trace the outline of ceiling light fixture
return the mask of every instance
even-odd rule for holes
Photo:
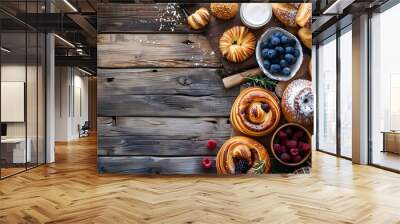
[[[94,75],[93,74],[79,67],[78,66],[78,70],[79,70],[84,73],[90,76]]]
[[[58,39],[62,41],[69,46],[73,48],[76,48],[76,46],[62,37],[56,34],[53,35],[58,38]]]
[[[2,47],[0,48],[2,52],[3,51],[7,53],[10,53],[12,51],[6,48]]]
[[[74,12],[78,12],[78,10],[67,0],[63,0],[65,4],[69,6]]]
[[[354,2],[354,0],[337,0],[327,8],[322,14],[325,15],[335,15],[342,14],[344,9],[346,8]]]

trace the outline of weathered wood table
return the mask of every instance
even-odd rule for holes
[[[98,168],[100,172],[181,174],[216,173],[215,169],[209,170],[202,169],[201,161],[204,156],[215,157],[217,150],[208,150],[205,145],[209,139],[216,139],[220,145],[231,136],[231,128],[229,122],[229,113],[231,105],[238,93],[238,89],[225,90],[220,77],[221,64],[204,35],[189,30],[183,22],[185,17],[175,4],[119,4],[107,3],[99,5],[98,16],[98,153]]]
[[[145,174],[159,173],[164,174],[195,174],[216,173],[215,166],[209,170],[202,168],[201,161],[206,156],[214,160],[219,148],[231,135],[232,130],[229,119],[229,115],[232,104],[239,92],[239,88],[225,90],[221,79],[222,67],[221,61],[211,47],[209,41],[203,33],[189,29],[184,22],[187,15],[175,4],[168,3],[150,4],[127,4],[105,3],[98,6],[98,155],[98,172],[111,172]],[[294,171],[282,165],[270,154],[273,167],[278,173]],[[206,144],[209,139],[215,139],[219,143],[216,150],[207,149]]]

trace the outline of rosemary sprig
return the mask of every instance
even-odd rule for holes
[[[262,87],[269,90],[274,91],[277,84],[277,81],[270,79],[267,77],[263,75],[259,75],[259,76],[250,77],[246,77],[246,81],[251,85],[253,86],[257,86]]]
[[[251,174],[263,174],[265,169],[265,161],[261,160],[257,160],[255,163],[255,165],[246,173]]]

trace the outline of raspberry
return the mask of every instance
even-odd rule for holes
[[[208,140],[206,147],[210,150],[214,150],[215,149],[217,145],[217,141],[215,140]]]
[[[210,169],[212,166],[212,160],[210,158],[206,157],[204,157],[202,161],[202,164],[203,168],[208,169]]]

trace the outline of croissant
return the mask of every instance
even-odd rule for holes
[[[252,136],[262,136],[266,135],[274,130],[277,126],[279,122],[281,114],[279,105],[277,97],[271,92],[265,89],[257,87],[251,87],[242,91],[236,99],[232,107],[230,115],[231,123],[234,129],[247,135]]]
[[[244,61],[250,57],[254,53],[256,45],[256,39],[254,35],[247,28],[243,26],[234,26],[228,30],[224,32],[224,33],[220,39],[219,44],[220,51],[223,56],[229,61],[239,63]]]
[[[299,79],[290,83],[287,88],[286,88],[282,97],[282,111],[284,115],[288,122],[292,122],[300,124],[306,126],[310,126],[313,124],[314,110],[314,97],[312,89],[312,83],[307,80]]]
[[[271,170],[271,163],[269,155],[263,145],[256,141],[250,138],[243,136],[236,136],[226,141],[222,146],[218,152],[216,160],[216,166],[218,174],[226,174],[249,173],[260,174],[265,173],[269,173]]]
[[[187,19],[189,25],[192,29],[196,30],[200,29],[204,27],[208,24],[210,19],[210,15],[207,9],[205,8],[201,8],[197,10],[192,14]]]

